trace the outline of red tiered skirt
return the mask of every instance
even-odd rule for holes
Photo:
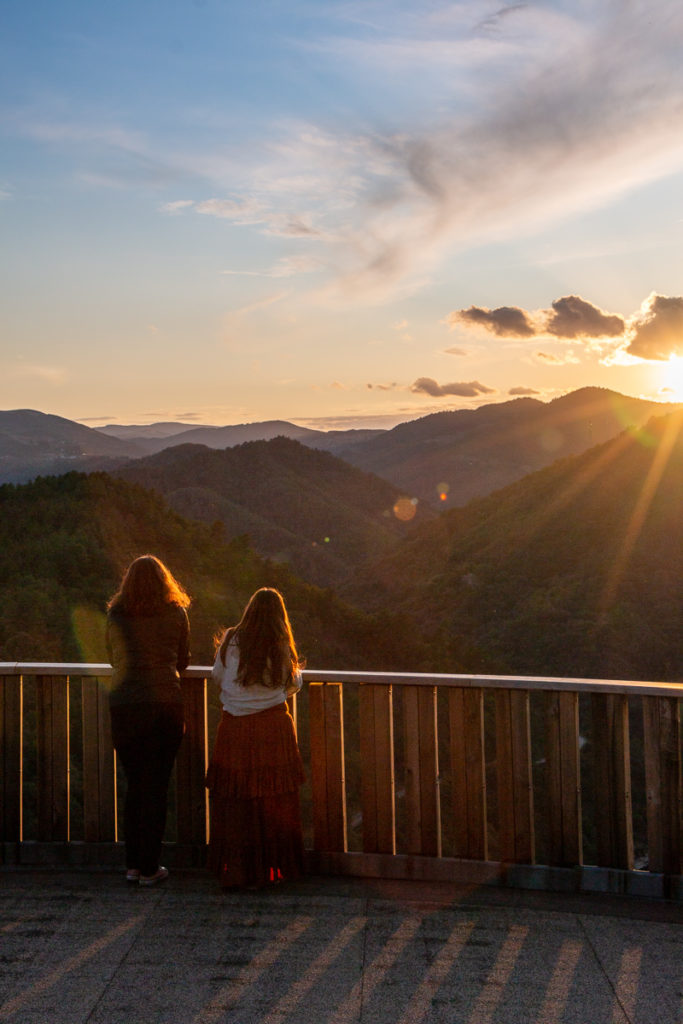
[[[223,712],[206,780],[211,799],[211,816],[208,867],[218,878],[222,887],[259,886],[301,875],[304,868],[304,852],[301,819],[299,788],[305,778],[292,720],[286,704],[282,704],[244,717]]]

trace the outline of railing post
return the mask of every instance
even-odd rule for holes
[[[82,706],[84,841],[97,843],[117,841],[117,803],[116,764],[112,741],[108,696],[104,683],[96,677],[81,677]]]
[[[452,806],[454,822],[454,853],[456,857],[480,860],[488,860],[488,850],[484,737],[483,688],[478,687],[469,689],[459,688],[449,690],[450,757],[452,774]]]
[[[408,853],[426,856],[441,856],[441,832],[438,761],[436,687],[422,686],[406,686],[403,692],[406,808]]]
[[[17,675],[0,677],[0,838],[3,843],[17,843],[22,841],[22,809],[23,795],[22,791],[23,769],[23,682],[22,677]]]
[[[507,690],[496,690],[496,738],[499,859],[504,862],[533,864],[535,860],[535,849],[531,761],[529,703],[529,691]]]
[[[361,792],[363,827],[363,852],[395,854],[396,850],[395,831],[395,788],[394,765],[393,703],[391,686],[361,685],[359,689]]]
[[[37,778],[38,840],[67,842],[69,838],[69,762],[70,758],[69,741],[69,677],[38,676],[36,680],[37,743],[38,751]]]
[[[177,783],[177,828],[178,842],[199,847],[202,853],[207,842],[208,810],[208,792],[205,786],[205,779],[208,763],[207,681],[182,678],[181,683],[185,708],[185,734],[181,743],[176,761]]]
[[[311,778],[312,787],[314,846],[316,851],[347,852],[347,843],[342,686],[338,683],[312,683],[308,686],[310,718]]]
[[[679,701],[675,698],[643,696],[643,705],[649,861],[650,871],[679,876],[683,871],[682,857],[681,754],[681,730]]]
[[[628,710],[628,697],[620,695],[593,694],[591,698],[594,743],[595,800],[597,847],[597,865],[632,870],[634,865],[634,856],[630,761],[630,748]]]
[[[549,863],[554,866],[574,866],[582,864],[582,829],[579,751],[579,717],[578,694],[574,692],[552,692],[546,693],[546,755],[548,810]]]

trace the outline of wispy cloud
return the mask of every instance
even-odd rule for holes
[[[676,0],[661,0],[656,12],[643,0],[627,4],[608,3],[590,11],[590,23],[578,3],[561,15],[544,4],[512,5],[481,20],[479,5],[462,4],[451,33],[443,33],[450,7],[437,7],[410,38],[425,8],[403,17],[395,30],[370,25],[361,36],[334,41],[334,48],[363,67],[369,60],[423,74],[430,82],[433,63],[449,68],[455,81],[466,75],[476,98],[468,105],[444,95],[438,116],[427,115],[421,128],[406,126],[399,132],[369,131],[359,136],[337,136],[307,150],[317,179],[325,178],[330,188],[342,168],[349,170],[345,192],[353,198],[353,208],[340,211],[335,231],[326,233],[338,243],[337,270],[349,290],[382,290],[428,266],[447,249],[532,231],[542,224],[609,202],[626,191],[683,166],[683,132],[671,130],[683,122],[683,79],[680,73],[680,51],[683,40],[683,12]],[[493,86],[483,85],[488,71]],[[502,58],[505,75],[497,70]]]
[[[269,268],[262,270],[230,269],[221,271],[221,275],[232,276],[241,276],[275,278],[286,278],[298,275],[314,273],[320,271],[322,263],[314,257],[305,255],[284,256]]]
[[[570,351],[566,351],[561,354],[541,351],[537,351],[534,358],[543,363],[558,366],[570,364],[578,364],[580,361],[574,352]]]
[[[401,5],[380,0],[372,3],[331,5],[324,34],[291,42],[314,55],[365,95],[379,95],[373,114],[329,114],[317,124],[310,114],[255,126],[248,140],[196,134],[191,145],[94,119],[80,124],[63,117],[17,119],[21,132],[48,145],[68,145],[96,155],[82,174],[93,183],[155,186],[177,182],[179,196],[163,204],[165,214],[215,217],[296,246],[297,254],[317,255],[341,295],[373,299],[420,286],[443,254],[489,241],[516,237],[613,200],[627,191],[683,168],[683,79],[680,56],[683,45],[683,9],[678,0],[609,0],[596,6],[573,0],[559,6],[544,0],[527,4],[419,2]]]
[[[17,378],[28,378],[58,386],[64,384],[68,379],[68,371],[63,367],[45,364],[19,364],[6,371],[9,376]]]

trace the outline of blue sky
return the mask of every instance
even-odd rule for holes
[[[226,423],[282,418],[318,426],[385,425],[445,408],[461,408],[529,393],[544,400],[589,383],[662,400],[683,398],[683,10],[677,0],[508,4],[481,2],[243,3],[211,1],[25,3],[5,7],[0,42],[0,229],[3,235],[0,406],[31,407],[90,422],[149,422],[162,419]]]

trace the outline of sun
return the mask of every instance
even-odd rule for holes
[[[661,385],[661,395],[669,401],[678,402],[683,402],[683,357],[676,356],[670,358],[662,368]]]

